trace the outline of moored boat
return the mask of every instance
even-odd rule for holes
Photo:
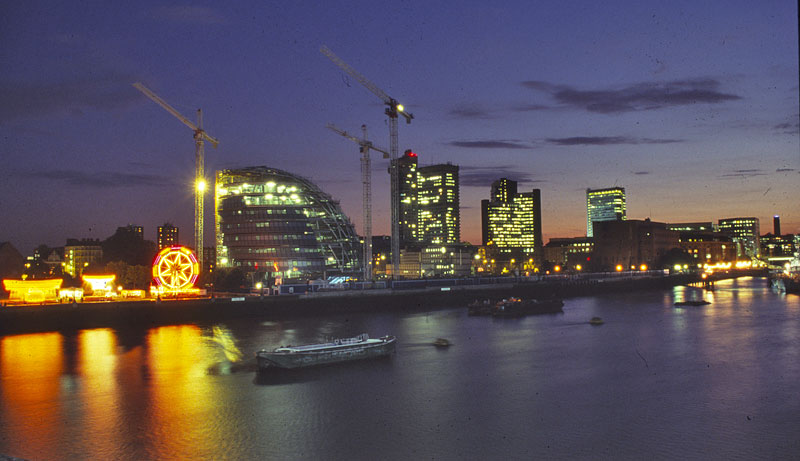
[[[512,297],[497,303],[492,311],[492,315],[498,317],[516,317],[528,315],[555,313],[562,313],[564,302],[560,299],[538,300],[534,299],[524,300]]]
[[[492,315],[492,311],[496,304],[487,299],[482,301],[476,300],[468,305],[468,316],[485,316]]]
[[[325,364],[387,356],[395,352],[396,338],[388,335],[377,339],[371,339],[366,333],[355,337],[338,339],[331,342],[297,346],[281,346],[270,352],[263,349],[255,354],[260,369],[275,368],[290,369]]]

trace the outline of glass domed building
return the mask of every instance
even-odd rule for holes
[[[253,282],[281,277],[284,281],[292,279],[310,279],[333,276],[356,276],[361,270],[361,244],[353,225],[342,211],[337,201],[306,179],[278,169],[263,166],[217,171],[215,189],[215,226],[217,267],[237,267],[253,275]]]

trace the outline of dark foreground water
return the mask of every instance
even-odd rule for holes
[[[712,458],[716,459],[793,458],[800,456],[800,297],[771,292],[763,278],[721,282],[713,293],[685,286],[662,292],[644,292],[567,300],[562,314],[513,319],[468,317],[464,308],[409,315],[389,314],[332,315],[325,318],[164,327],[131,331],[104,329],[0,337],[0,454],[32,459],[353,459]],[[255,373],[253,355],[260,347],[303,343],[366,332],[374,336],[390,333],[400,338],[394,358],[280,373]],[[673,301],[700,298],[712,301],[711,306],[674,308]],[[455,345],[443,350],[429,345],[437,337],[446,337]],[[607,322],[598,328],[586,322],[597,315]]]

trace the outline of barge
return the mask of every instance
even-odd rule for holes
[[[333,363],[387,356],[395,352],[396,338],[388,335],[377,339],[372,339],[365,333],[355,337],[338,339],[327,343],[293,346],[285,346],[279,347],[270,352],[263,349],[255,354],[259,369],[279,368],[286,369],[298,368]]]

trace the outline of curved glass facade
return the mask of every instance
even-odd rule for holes
[[[360,255],[361,244],[352,224],[342,211],[337,201],[306,179],[268,166],[217,171],[215,193],[215,230],[218,267],[240,267],[246,272],[254,274],[254,281],[278,277],[286,279],[307,279],[339,275],[355,275],[361,271]]]

